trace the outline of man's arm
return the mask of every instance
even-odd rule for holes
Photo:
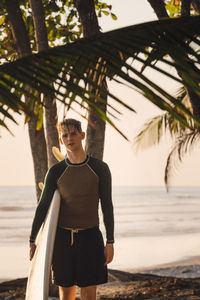
[[[111,262],[113,258],[114,254],[114,249],[113,245],[114,241],[114,216],[113,212],[112,195],[112,194],[111,173],[107,164],[103,163],[103,166],[100,178],[99,187],[100,198],[101,202],[101,206],[103,214],[103,219],[106,231],[106,238],[107,240],[106,245],[104,251],[106,260],[105,264],[107,264]]]
[[[114,216],[113,212],[112,195],[111,176],[111,174],[109,168],[107,164],[103,163],[103,166],[100,178],[99,187],[99,191],[101,203],[101,206],[103,214],[103,220],[105,225],[106,233],[107,243],[114,243]]]
[[[114,255],[114,248],[113,243],[108,243],[110,244],[106,244],[104,248],[104,253],[106,261],[105,259],[105,265],[109,264],[113,259]]]

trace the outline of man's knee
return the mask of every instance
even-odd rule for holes
[[[89,286],[81,288],[81,300],[95,300],[96,298],[96,286]]]
[[[76,296],[76,287],[75,285],[71,287],[63,287],[59,286],[59,292],[60,300],[74,300]]]

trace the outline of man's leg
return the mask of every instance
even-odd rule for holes
[[[75,300],[76,294],[76,287],[75,285],[71,287],[63,287],[59,286],[59,294],[60,300]]]
[[[96,286],[87,286],[89,287],[85,287],[81,288],[81,300],[96,300]]]

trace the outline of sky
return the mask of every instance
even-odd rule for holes
[[[164,172],[167,156],[172,146],[172,144],[169,139],[163,139],[161,145],[135,153],[133,139],[146,120],[160,113],[159,109],[146,100],[143,96],[134,91],[110,82],[108,88],[132,106],[138,112],[135,114],[121,108],[123,114],[120,120],[116,124],[129,138],[130,142],[126,141],[107,124],[105,142],[104,159],[108,164],[112,173],[113,185],[125,185],[144,186],[153,185],[157,186],[164,185]],[[0,146],[1,151],[0,160],[0,185],[34,185],[34,179],[32,159],[27,130],[27,126],[23,124],[23,118],[19,119],[20,126],[12,126],[11,128],[15,136],[14,137],[4,130],[1,131]],[[157,19],[147,0],[126,0],[122,1],[118,0],[111,0],[106,2],[112,5],[113,11],[118,17],[117,22],[107,17],[103,17],[99,22],[103,32],[127,26],[150,21]],[[198,149],[184,158],[184,162],[174,171],[171,180],[171,185],[199,185],[200,165],[198,157]],[[168,88],[169,93],[175,93],[178,86],[155,74],[150,74],[150,76],[155,77],[160,84]],[[69,111],[68,117],[81,118]],[[86,129],[86,124],[83,120],[83,129]]]

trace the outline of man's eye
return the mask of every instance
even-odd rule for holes
[[[63,138],[66,138],[67,136],[67,134],[63,135]]]

